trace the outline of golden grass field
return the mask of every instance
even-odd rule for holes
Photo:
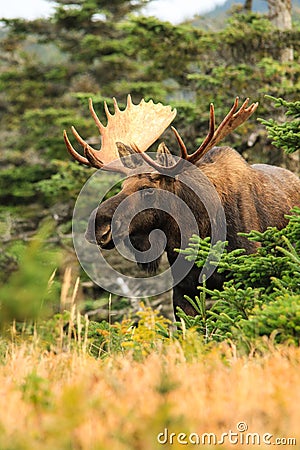
[[[269,349],[259,356],[237,356],[235,348],[227,344],[215,345],[207,349],[194,332],[188,332],[182,341],[163,343],[157,339],[152,350],[140,358],[135,358],[131,349],[117,355],[107,353],[105,358],[97,359],[89,355],[84,345],[74,348],[66,347],[56,351],[43,350],[37,335],[29,342],[16,342],[12,339],[0,368],[0,450],[49,450],[72,449],[97,450],[148,450],[164,448],[177,449],[182,448],[253,449],[281,447],[300,449],[300,386],[299,379],[300,349],[293,347],[274,348],[269,342]],[[202,433],[215,433],[219,444],[214,445],[213,437]],[[275,445],[275,438],[283,438],[279,445]],[[231,445],[228,437],[221,433],[230,433]],[[243,423],[249,428],[243,432]],[[263,443],[263,434],[268,443]]]
[[[161,333],[161,329],[168,329],[171,323],[156,311],[142,305],[137,326],[132,326],[132,320],[124,319],[121,323],[107,324],[106,328],[81,316],[75,300],[78,291],[79,279],[72,286],[71,271],[66,271],[61,291],[61,313],[54,317],[40,317],[26,332],[26,324],[20,329],[15,323],[3,325],[0,345],[0,450],[141,450],[194,448],[211,449],[233,449],[300,448],[300,385],[299,380],[300,348],[292,345],[275,345],[271,339],[262,339],[263,345],[254,348],[246,356],[230,342],[204,344],[203,338],[196,331],[183,329],[183,333],[175,339],[170,326],[168,333]]]

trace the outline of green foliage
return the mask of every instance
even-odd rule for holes
[[[178,311],[187,328],[194,328],[202,334],[207,342],[212,340],[221,341],[228,338],[251,347],[255,337],[266,335],[273,336],[276,342],[292,342],[299,345],[300,275],[300,208],[294,208],[288,224],[284,229],[269,228],[263,233],[255,231],[243,235],[260,245],[255,254],[245,255],[242,250],[235,250],[231,252],[224,251],[218,264],[217,271],[226,275],[227,280],[224,285],[222,290],[208,290],[205,285],[199,288],[201,294],[194,299],[187,298],[194,307],[197,313],[196,317],[189,317],[182,311]],[[198,267],[202,268],[211,248],[209,240],[193,236],[188,248],[183,251],[187,258],[194,261]],[[220,242],[214,249],[210,264],[217,265],[215,255],[220,255]],[[206,310],[205,303],[207,299],[214,302],[211,309]]]
[[[50,107],[43,109],[29,109],[24,114],[22,124],[22,128],[25,132],[24,137],[17,147],[21,149],[23,147],[34,149],[37,155],[44,157],[48,161],[54,158],[66,160],[66,151],[61,132],[65,129],[70,129],[73,123],[80,129],[86,130],[87,135],[91,134],[94,129],[94,124],[92,120],[76,116],[72,109]]]
[[[218,241],[215,245],[211,246],[210,243],[210,237],[208,237],[201,239],[196,235],[194,235],[190,238],[189,243],[187,248],[182,250],[176,248],[176,251],[186,255],[186,259],[189,261],[197,261],[197,265],[199,268],[203,268],[208,257],[211,265],[217,265],[219,262],[227,242]],[[244,250],[236,250],[232,253],[238,254]]]
[[[52,394],[49,388],[49,382],[47,379],[43,378],[37,374],[34,369],[32,372],[27,375],[21,387],[23,398],[28,403],[33,405],[35,409],[39,411],[45,409],[49,409],[51,405],[51,398]]]
[[[0,255],[0,281],[1,285],[4,281],[6,281],[8,275],[17,269],[17,262],[16,258],[12,255],[6,252],[1,252]]]
[[[272,144],[278,148],[284,149],[286,153],[292,153],[300,149],[300,101],[289,102],[284,100],[281,98],[276,98],[269,96],[265,96],[274,102],[276,107],[284,107],[286,111],[285,113],[287,117],[291,117],[295,119],[281,123],[279,123],[273,119],[267,120],[259,119],[262,124],[266,126],[269,134],[269,138],[272,139]]]
[[[160,348],[160,344],[170,342],[170,334],[168,328],[172,322],[160,315],[158,311],[145,306],[141,303],[141,309],[137,314],[138,323],[129,318],[124,318],[121,322],[117,322],[112,325],[105,320],[100,323],[92,322],[89,325],[89,331],[88,336],[91,341],[90,344],[91,353],[95,356],[99,356],[104,357],[116,353],[123,353],[127,351],[131,351],[135,359],[139,360],[150,354],[154,350]]]
[[[163,344],[167,350],[167,346],[174,340],[170,331],[171,322],[155,310],[141,303],[141,308],[135,318],[124,318],[119,322],[111,323],[105,320],[100,322],[90,321],[87,315],[82,316],[75,302],[65,305],[61,305],[61,312],[49,315],[45,315],[33,316],[27,317],[27,321],[19,322],[16,327],[12,327],[11,333],[15,343],[29,342],[34,347],[42,348],[46,351],[57,353],[64,351],[78,352],[78,354],[87,353],[96,358],[105,359],[114,355],[129,354],[137,361],[141,361],[153,352],[160,352]],[[24,393],[32,402],[36,401],[32,387],[36,384],[39,392],[39,383],[41,382],[42,393],[35,393],[38,398],[43,397],[44,392],[43,385],[43,380],[36,379],[34,372],[25,384]],[[0,339],[0,363],[1,361],[1,344],[6,342]],[[5,353],[5,345],[3,345],[3,356]],[[7,327],[9,322],[5,322]]]
[[[242,330],[245,336],[250,339],[254,339],[258,336],[269,336],[273,338],[275,342],[293,344],[299,345],[300,339],[300,295],[294,295],[289,292],[285,293],[284,290],[277,292],[277,297],[272,301],[267,304],[263,304],[261,307],[255,306],[249,319],[241,323]]]
[[[193,359],[205,351],[205,345],[229,339],[241,348],[248,350],[262,346],[261,336],[269,336],[277,343],[286,343],[299,344],[300,308],[300,208],[295,208],[285,229],[281,230],[270,228],[263,233],[252,232],[247,235],[249,239],[260,244],[257,253],[250,255],[245,255],[242,250],[227,252],[223,243],[217,243],[212,250],[209,260],[220,273],[226,272],[228,278],[222,290],[210,290],[204,285],[195,299],[188,298],[198,314],[193,318],[179,310],[180,321],[177,331],[171,329],[171,323],[151,308],[142,306],[135,319],[125,318],[120,322],[111,323],[106,321],[99,323],[88,320],[87,316],[83,317],[79,312],[74,301],[78,286],[74,288],[69,309],[63,309],[67,304],[65,300],[61,305],[61,313],[48,315],[49,307],[59,300],[58,285],[48,281],[52,271],[58,261],[56,252],[44,248],[44,241],[48,231],[43,230],[37,239],[33,240],[30,246],[22,246],[15,250],[19,263],[19,269],[11,277],[8,284],[4,284],[0,289],[0,302],[2,325],[12,320],[20,321],[20,326],[14,333],[16,342],[18,338],[33,340],[36,333],[39,337],[39,345],[55,352],[62,349],[73,349],[79,352],[87,351],[95,357],[105,358],[110,355],[130,352],[136,360],[141,360],[176,339],[180,340],[186,359]],[[209,239],[200,239],[194,235],[188,248],[182,252],[201,269],[211,250]],[[24,394],[29,401],[47,404],[47,396],[41,380],[41,387],[37,387],[37,398],[31,398],[31,385],[40,381],[33,379],[25,383]],[[205,308],[208,300],[215,302],[210,309]],[[33,328],[31,320],[39,319]],[[43,319],[45,312],[47,319]]]
[[[55,171],[50,178],[39,180],[35,187],[36,192],[42,195],[45,203],[49,205],[56,203],[58,198],[63,201],[67,202],[71,200],[75,200],[80,190],[90,175],[91,177],[91,171],[86,170],[86,168],[78,164],[55,160],[53,164]]]
[[[57,294],[56,285],[52,283],[49,284],[52,275],[56,268],[59,261],[59,256],[57,251],[48,247],[45,243],[46,239],[50,232],[52,225],[46,223],[40,230],[36,237],[32,240],[29,246],[24,246],[20,251],[18,261],[18,269],[12,273],[6,282],[0,285],[0,313],[2,327],[7,322],[14,320],[21,321],[32,320],[37,318],[53,307],[55,301],[57,301]]]
[[[196,148],[207,130],[209,103],[214,100],[217,120],[222,118],[227,112],[235,95],[261,100],[266,92],[292,97],[299,88],[299,64],[282,64],[277,57],[282,44],[293,43],[295,53],[299,49],[298,28],[285,34],[273,29],[269,20],[258,14],[235,13],[229,19],[225,27],[217,32],[204,30],[188,24],[173,25],[154,18],[130,14],[148,3],[144,0],[137,1],[119,0],[109,4],[94,0],[75,3],[63,0],[56,2],[53,18],[30,21],[17,19],[5,20],[5,36],[0,49],[0,57],[3,62],[3,68],[0,72],[0,104],[4,113],[1,117],[0,124],[5,131],[3,140],[6,144],[4,158],[16,165],[18,152],[22,152],[26,165],[31,164],[32,152],[38,156],[40,166],[46,168],[42,179],[38,167],[30,167],[29,172],[37,171],[34,181],[43,179],[40,189],[45,190],[53,186],[53,195],[63,194],[63,202],[68,188],[72,186],[71,177],[76,187],[76,170],[68,174],[69,179],[61,190],[53,185],[65,176],[53,177],[52,159],[64,159],[66,154],[61,134],[64,128],[69,129],[72,123],[88,137],[97,132],[86,107],[86,98],[91,95],[96,98],[96,103],[115,96],[121,101],[129,91],[137,102],[141,97],[152,98],[156,101],[169,102],[179,110],[175,124],[185,139],[188,149]],[[245,145],[248,133],[255,127],[253,118],[228,139],[230,144]],[[31,186],[32,178],[30,173],[25,172],[20,192],[32,196],[35,187]],[[11,190],[17,189],[13,183],[6,181],[0,192],[12,196]],[[45,43],[56,51],[56,56],[50,60],[45,60]],[[260,115],[264,118],[268,112],[261,101]],[[79,108],[78,100],[84,100],[83,106]],[[103,111],[99,111],[100,120],[104,118]],[[73,197],[73,188],[69,192]]]
[[[49,167],[45,168],[37,164],[32,165],[25,165],[25,167],[15,167],[4,169],[0,172],[0,197],[3,204],[22,204],[31,202],[37,193],[37,182],[53,173],[53,170]],[[7,188],[9,185],[9,191]]]

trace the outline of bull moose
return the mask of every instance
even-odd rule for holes
[[[68,151],[78,162],[100,169],[121,172],[126,177],[121,191],[116,195],[103,202],[91,215],[86,235],[87,240],[105,249],[112,249],[117,238],[129,243],[136,252],[146,252],[150,245],[149,236],[151,231],[159,229],[164,233],[166,241],[165,249],[171,269],[179,258],[180,265],[176,264],[176,270],[185,265],[185,258],[174,249],[186,247],[193,232],[188,220],[183,220],[184,238],[176,222],[169,214],[155,206],[155,191],[168,191],[185,203],[193,214],[198,225],[199,235],[203,238],[211,235],[211,225],[206,206],[194,190],[182,183],[180,175],[185,174],[192,183],[210,199],[208,184],[212,185],[218,197],[226,217],[228,249],[244,248],[248,254],[256,251],[255,245],[238,233],[254,230],[265,231],[269,226],[281,229],[287,224],[286,216],[294,206],[300,206],[300,180],[296,175],[286,169],[265,164],[249,165],[240,154],[228,146],[220,147],[215,146],[226,136],[249,118],[257,108],[257,103],[249,105],[249,98],[239,108],[237,96],[231,109],[219,126],[215,127],[214,105],[210,105],[209,132],[196,152],[189,154],[183,141],[176,129],[172,127],[180,149],[180,158],[174,158],[164,143],[159,144],[155,161],[145,152],[162,134],[175,118],[176,110],[166,106],[142,99],[139,104],[134,104],[128,94],[126,109],[120,110],[115,98],[113,99],[115,111],[112,115],[105,102],[104,106],[107,118],[107,126],[103,125],[95,112],[91,98],[89,102],[90,112],[99,130],[102,142],[100,150],[96,150],[87,143],[72,126],[72,131],[76,139],[84,147],[84,156],[80,155],[72,145],[65,130],[64,138]],[[193,297],[198,293],[199,277],[199,269],[194,266],[173,288],[173,303],[174,313],[178,305],[188,314],[194,315],[195,311],[183,295]],[[134,201],[150,205],[146,208],[141,208],[129,225],[129,236],[122,235],[121,226],[112,233],[112,219],[116,210],[123,201],[132,197]],[[215,271],[207,281],[208,288],[219,288],[225,279]],[[141,268],[149,272],[154,272],[159,268],[160,256],[150,261],[140,263]],[[144,172],[135,173],[135,169],[142,162],[147,168]],[[178,205],[171,205],[175,211]]]

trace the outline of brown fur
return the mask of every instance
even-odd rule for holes
[[[198,163],[198,167],[214,186],[221,200],[226,215],[228,250],[243,247],[247,253],[255,252],[255,245],[236,233],[241,232],[249,232],[254,229],[263,232],[269,226],[282,228],[286,225],[287,221],[284,215],[289,213],[292,206],[300,206],[300,181],[298,177],[285,169],[263,164],[250,165],[233,149],[226,147],[215,147],[206,154]],[[210,235],[210,226],[207,213],[202,203],[196,195],[178,180],[153,172],[153,173],[134,176],[125,180],[122,191],[99,206],[96,216],[90,221],[87,237],[88,239],[94,226],[97,243],[104,248],[112,248],[112,240],[103,241],[103,232],[109,225],[113,214],[117,206],[133,192],[152,187],[167,190],[174,193],[183,200],[193,212],[199,227],[199,234],[203,237]],[[176,258],[181,258],[182,267],[186,264],[184,257],[175,253],[174,248],[180,247],[180,234],[177,224],[168,214],[156,209],[154,203],[151,208],[138,214],[131,223],[129,231],[132,244],[140,251],[146,251],[149,247],[148,236],[152,229],[159,228],[164,232],[167,238],[167,245],[166,249],[169,262],[171,266]],[[194,310],[184,298],[184,294],[193,297],[197,294],[199,270],[195,266],[190,272],[173,290],[174,311],[178,305],[189,314],[194,314]],[[224,280],[219,274],[215,273],[207,282],[208,288],[220,288]],[[202,185],[201,189],[206,190],[205,182],[196,169],[190,172],[191,181]],[[181,247],[186,247],[191,236],[190,223],[184,221],[185,236]],[[151,263],[140,264],[144,269],[153,272],[158,268],[159,258]]]

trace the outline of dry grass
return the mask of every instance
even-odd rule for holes
[[[65,331],[63,317],[57,319],[56,328],[47,322],[43,325],[48,334],[44,336],[36,329],[30,337],[20,334],[12,327],[10,339],[0,341],[0,450],[149,450],[163,448],[177,449],[184,448],[223,449],[270,448],[270,445],[244,445],[246,433],[272,434],[271,445],[275,442],[275,438],[295,438],[298,442],[295,446],[284,445],[285,448],[300,448],[300,387],[299,380],[300,348],[284,346],[275,348],[271,345],[259,356],[238,356],[234,347],[226,344],[206,346],[196,332],[185,330],[181,341],[163,337],[154,331],[158,323],[165,325],[164,321],[146,308],[140,317],[140,326],[132,329],[124,322],[119,330],[123,338],[123,348],[116,353],[108,341],[108,346],[99,348],[102,359],[96,359],[89,355],[88,320],[81,317],[76,308],[75,299],[78,288],[78,279],[73,288],[70,273],[66,270],[61,297],[62,312],[69,308],[68,322],[69,328]],[[237,433],[237,444],[230,444],[227,437],[222,445],[208,445],[208,436],[204,445],[181,444],[177,438],[186,441],[194,432],[201,438],[203,433],[215,433],[220,440],[222,433],[236,432],[239,421],[248,424],[248,431]],[[157,439],[158,434],[164,432],[166,427],[170,433],[176,433],[172,444],[160,444]],[[109,331],[106,338],[112,339]],[[185,433],[186,437],[178,434]]]
[[[157,442],[157,435],[167,427],[170,432],[198,433],[213,432],[219,436],[230,429],[236,432],[237,423],[243,421],[248,424],[248,432],[271,433],[276,437],[295,437],[299,445],[286,448],[300,448],[300,398],[299,375],[300,348],[271,349],[264,357],[237,357],[233,349],[226,347],[213,348],[209,351],[195,352],[189,350],[196,345],[192,333],[182,345],[176,342],[155,350],[141,361],[135,361],[131,353],[126,351],[122,356],[109,356],[103,360],[96,360],[83,351],[62,351],[57,354],[40,352],[38,344],[11,345],[0,369],[0,450],[73,449],[98,450],[102,449],[123,450],[169,448],[193,448],[197,446],[180,444],[175,439],[173,444],[162,445]],[[217,446],[198,446],[204,448],[271,448],[265,445],[256,446],[237,444],[232,446],[228,443]]]

